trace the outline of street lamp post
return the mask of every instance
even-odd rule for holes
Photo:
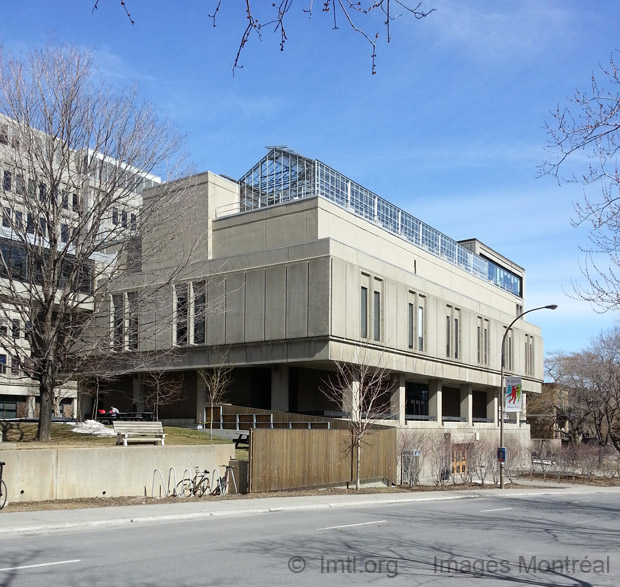
[[[501,399],[500,426],[500,449],[504,449],[504,425],[505,403],[504,378],[505,362],[505,342],[507,334],[515,323],[526,314],[539,310],[545,309],[554,310],[558,307],[557,304],[553,304],[531,309],[521,313],[513,320],[507,328],[502,338],[501,351],[500,393]],[[504,480],[505,458],[500,460],[499,464],[500,484],[500,488],[504,489]]]

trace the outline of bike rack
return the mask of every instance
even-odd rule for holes
[[[215,485],[215,477],[217,473],[217,487],[219,487],[219,493],[221,497],[222,491],[222,487],[221,476],[219,470],[219,468],[215,467],[212,473],[211,485],[211,489],[212,495],[215,490],[216,486]]]
[[[186,479],[191,485],[192,478],[191,473],[189,469],[185,469],[181,481],[185,481]],[[176,493],[176,497],[186,497],[185,494],[184,487],[185,483],[181,487],[181,491],[180,493]],[[176,473],[175,475],[175,481],[176,479]]]
[[[156,477],[156,474],[160,474],[159,475],[161,481],[160,488],[160,496],[158,497],[161,497],[161,488],[163,487],[165,491],[165,495],[167,498],[169,494],[168,489],[165,484],[163,476],[159,468],[155,469],[153,473],[152,486],[152,497],[156,497],[154,495],[154,489]]]
[[[174,479],[172,489],[172,496],[176,496],[177,481],[176,470],[174,467],[170,467],[168,473],[167,496],[171,495],[170,485],[171,479],[171,472]]]

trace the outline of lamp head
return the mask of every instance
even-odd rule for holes
[[[544,307],[547,309],[553,310],[557,309],[558,305],[556,304],[551,304],[553,305],[548,305]]]

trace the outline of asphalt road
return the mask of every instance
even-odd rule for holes
[[[14,587],[160,585],[341,585],[345,584],[434,585],[555,585],[618,585],[620,574],[620,500],[617,492],[594,495],[552,495],[508,498],[491,497],[450,501],[409,503],[311,511],[279,512],[221,518],[131,524],[117,527],[19,535],[0,535],[0,585]]]

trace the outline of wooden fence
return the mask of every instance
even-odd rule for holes
[[[355,451],[351,451],[351,430],[255,429],[250,431],[250,453],[249,458],[250,492],[260,492],[350,484],[355,482]],[[392,429],[371,430],[366,434],[361,451],[361,481],[382,480],[397,483],[396,429]]]

